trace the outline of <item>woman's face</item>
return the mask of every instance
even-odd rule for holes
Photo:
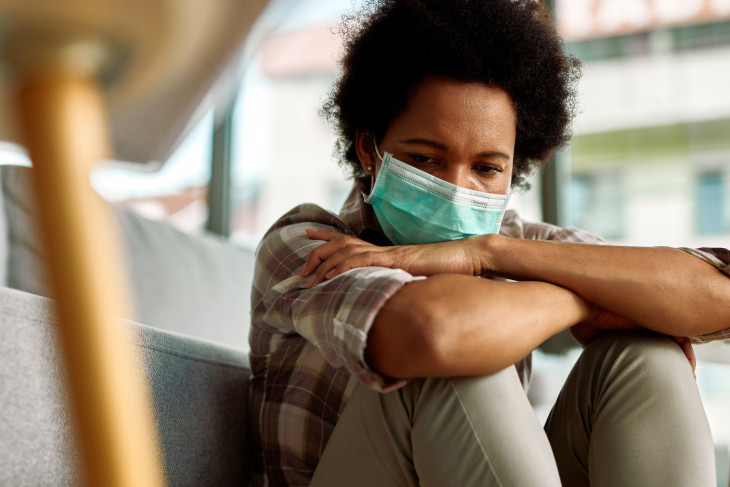
[[[516,114],[511,99],[504,90],[479,83],[465,83],[443,78],[429,78],[420,84],[414,93],[405,111],[392,121],[379,145],[380,153],[389,152],[397,159],[450,183],[468,189],[497,194],[506,194],[510,187],[513,163],[516,128]],[[358,132],[357,149],[359,158],[366,172],[375,177],[382,161],[376,156],[371,136]]]

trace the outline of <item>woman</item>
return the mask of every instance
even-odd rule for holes
[[[686,336],[706,340],[730,337],[730,259],[726,250],[610,247],[583,231],[524,222],[513,212],[504,213],[511,188],[522,185],[524,176],[566,140],[579,64],[564,54],[561,43],[540,3],[529,0],[379,0],[344,25],[347,45],[343,74],[324,112],[338,127],[341,160],[352,168],[356,186],[338,217],[310,204],[296,207],[273,226],[259,245],[252,303],[251,362],[253,373],[251,399],[256,450],[256,485],[561,485],[714,485],[713,443],[690,367],[693,357]],[[542,430],[526,398],[530,352],[549,336],[569,328],[585,348]]]

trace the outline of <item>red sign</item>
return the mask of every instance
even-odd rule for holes
[[[711,22],[730,18],[730,0],[557,0],[557,17],[561,34],[567,42],[594,38],[607,37],[651,30],[655,28]]]

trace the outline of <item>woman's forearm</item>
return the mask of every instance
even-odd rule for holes
[[[379,312],[368,336],[367,360],[375,369],[386,375],[399,378],[480,375],[498,371],[522,359],[547,338],[581,321],[590,319],[593,309],[591,305],[571,291],[545,282],[528,282],[508,283],[452,274],[440,274],[424,280],[409,283],[391,298]]]
[[[709,264],[682,251],[669,248],[651,248],[603,246],[557,242],[521,240],[490,235],[479,242],[485,272],[514,279],[539,280],[556,284],[572,290],[598,305],[652,330],[678,336],[691,336],[714,332],[730,326],[730,279]]]

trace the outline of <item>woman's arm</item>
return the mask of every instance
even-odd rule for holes
[[[308,230],[309,237],[326,242],[311,252],[298,275],[307,277],[309,287],[354,268],[372,266],[397,267],[418,275],[428,275],[428,279],[408,283],[391,297],[378,312],[368,335],[367,360],[379,372],[394,378],[450,376],[484,374],[500,370],[518,361],[549,337],[580,322],[597,319],[600,325],[615,328],[638,327],[626,320],[600,310],[570,290],[545,282],[501,282],[474,277],[469,247],[462,241],[420,246],[376,247],[354,237],[331,231]]]
[[[572,290],[591,302],[655,331],[677,336],[694,336],[713,332],[730,327],[730,279],[711,265],[685,252],[669,248],[649,248],[606,246],[512,239],[495,235],[476,237],[473,243],[477,244],[482,272],[510,278],[546,281]]]
[[[716,268],[699,258],[677,249],[624,247],[515,239],[492,234],[436,244],[387,247],[377,247],[354,238],[331,232],[309,231],[310,238],[326,240],[326,244],[314,251],[299,274],[309,276],[312,285],[356,267],[373,266],[400,268],[412,274],[429,276],[446,273],[473,275],[493,275],[523,280],[548,282],[569,289],[595,304],[644,327],[673,336],[695,336],[730,328],[730,279]]]
[[[582,321],[590,320],[595,312],[594,307],[571,291],[545,282],[501,282],[454,274],[441,274],[407,284],[386,302],[379,312],[369,333],[366,354],[368,362],[381,373],[396,378],[455,376],[488,374],[505,368],[523,358],[547,338]]]

